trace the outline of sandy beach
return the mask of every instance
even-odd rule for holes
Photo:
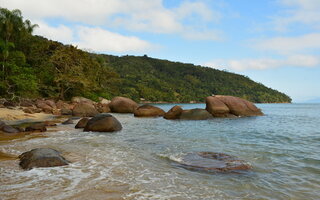
[[[49,120],[54,118],[54,115],[50,114],[40,113],[29,114],[24,112],[18,108],[12,109],[4,108],[0,108],[0,120],[10,125],[20,123],[33,122]]]

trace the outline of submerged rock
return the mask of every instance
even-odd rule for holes
[[[138,106],[138,104],[132,100],[128,98],[124,97],[114,97],[109,104],[110,110],[115,113],[133,113],[134,111]]]
[[[38,167],[54,167],[59,166],[68,165],[69,162],[63,157],[62,157],[58,151],[53,149],[47,148],[38,148],[24,153],[19,156],[20,160],[20,161],[19,165],[24,169],[30,169]]]
[[[194,153],[189,153],[183,156],[180,161],[176,161],[176,165],[180,167],[182,167],[189,170],[193,170],[207,172],[237,172],[250,170],[252,167],[249,163],[234,156],[222,153],[208,152],[198,152]]]
[[[204,120],[209,119],[214,117],[208,112],[208,111],[204,109],[200,109],[196,108],[197,109],[183,110],[180,116],[180,119],[187,120]]]
[[[167,119],[179,119],[181,114],[183,110],[184,109],[180,108],[182,107],[177,105],[173,107],[166,113],[165,112],[164,118]]]
[[[99,114],[94,117],[88,121],[84,129],[84,131],[107,132],[110,132],[119,131],[122,129],[122,125],[121,124],[116,118],[109,114],[103,113],[104,114]]]
[[[89,118],[83,118],[80,120],[79,121],[76,125],[75,128],[85,128],[85,125],[86,127],[88,120],[89,122]]]
[[[1,129],[3,132],[8,133],[19,133],[20,131],[20,130],[9,125],[3,125]]]
[[[163,110],[155,106],[149,105],[145,104],[147,105],[143,105],[137,108],[134,112],[134,116],[137,117],[155,117],[162,116],[166,113]]]
[[[43,132],[47,131],[46,124],[44,123],[36,123],[34,124],[33,124],[25,128],[25,131],[38,131]]]

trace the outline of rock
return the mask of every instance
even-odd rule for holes
[[[63,157],[62,157],[58,151],[53,149],[47,148],[38,148],[24,153],[19,156],[20,160],[19,164],[22,168],[27,170],[38,167],[52,167],[68,165],[69,162]]]
[[[31,107],[29,108],[24,108],[23,111],[24,112],[29,114],[33,114],[34,113],[34,109]]]
[[[20,102],[20,106],[25,107],[33,107],[34,106],[34,102],[32,100],[28,99],[22,99]]]
[[[101,97],[99,97],[99,103],[104,104],[109,104],[111,101]]]
[[[165,112],[164,118],[167,119],[179,119],[181,114],[183,110],[181,107],[182,106],[177,106],[177,105],[173,107],[166,113]]]
[[[67,103],[61,100],[60,100],[56,103],[56,107],[59,109],[67,109],[71,110],[71,106]]]
[[[85,125],[86,127],[88,120],[89,122],[89,118],[83,118],[80,120],[79,121],[76,125],[75,128],[85,128]]]
[[[52,112],[53,115],[61,115],[61,110],[57,109],[58,108],[53,108],[51,112]]]
[[[227,105],[222,102],[223,101],[219,100],[220,99],[213,96],[210,96],[206,98],[206,110],[210,113],[215,117],[227,117],[229,114],[230,110]]]
[[[99,113],[107,113],[111,111],[109,105],[107,104],[98,103],[97,105],[96,103],[96,109],[97,109]]]
[[[138,106],[138,104],[132,100],[128,98],[124,97],[116,97],[112,99],[110,104],[109,105],[110,108],[112,112],[117,113],[133,113],[134,111]]]
[[[7,101],[2,104],[6,107],[16,107],[18,104],[15,102],[11,101]]]
[[[69,119],[61,123],[64,125],[73,124],[73,121],[70,117]]]
[[[222,153],[208,152],[198,152],[196,153],[189,153],[183,156],[180,161],[175,163],[177,166],[182,167],[189,170],[193,170],[205,172],[237,172],[246,171],[252,168],[250,164],[243,160],[238,159],[237,157]]]
[[[6,133],[19,133],[20,131],[16,128],[13,127],[9,125],[3,125],[2,127],[2,131]]]
[[[31,132],[36,131],[44,132],[47,131],[46,124],[44,123],[37,123],[33,124],[25,128],[25,131]]]
[[[43,124],[44,122],[45,126],[57,126],[56,122],[52,121],[44,121]]]
[[[85,103],[80,103],[78,104],[74,107],[72,115],[73,114],[75,116],[88,117],[92,117],[99,113],[98,112],[95,107],[91,104]]]
[[[62,115],[72,115],[72,110],[70,109],[63,108],[60,110],[61,114]]]
[[[103,113],[104,114],[101,114],[97,115],[88,121],[84,129],[84,131],[107,132],[120,131],[122,128],[122,126],[120,122],[114,117],[112,115]]]
[[[4,122],[0,120],[0,130],[2,130],[2,127],[6,125],[5,122]]]
[[[95,103],[91,100],[84,97],[80,97],[78,96],[76,97],[72,97],[71,102],[74,103],[78,103],[79,104],[80,103],[84,103],[93,104]]]
[[[162,116],[166,113],[163,110],[155,106],[149,105],[145,104],[147,105],[143,105],[139,107],[135,110],[134,111],[134,116],[137,117],[155,117]]]
[[[51,108],[56,109],[57,108],[55,102],[52,100],[45,100],[45,103],[51,107]]]
[[[204,109],[200,109],[196,108],[198,109],[183,110],[180,116],[180,119],[187,120],[204,120],[209,119],[214,117],[206,110]]]
[[[54,109],[49,105],[47,104],[45,100],[37,100],[36,102],[36,106],[46,113],[52,114],[50,113],[52,113],[52,109]]]
[[[238,97],[230,96],[217,95],[213,97],[216,98],[217,98],[225,104],[229,109],[231,114],[238,116],[259,116],[263,115],[263,114],[260,109],[257,108],[253,103],[246,100],[242,99]]]

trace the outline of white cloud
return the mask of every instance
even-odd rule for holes
[[[260,40],[255,40],[255,44],[253,46],[258,49],[260,50],[264,50],[276,52],[282,54],[287,54],[295,52],[302,52],[308,50],[320,49],[320,33],[312,33],[296,37],[278,37]]]
[[[151,44],[136,37],[130,36],[125,36],[115,33],[99,28],[93,28],[80,26],[76,28],[78,38],[79,42],[75,42],[80,48],[91,49],[95,51],[104,52],[119,52],[140,51],[145,50],[151,48]]]
[[[36,28],[35,29],[34,34],[37,35],[41,35],[50,39],[60,41],[64,43],[67,43],[73,40],[73,32],[70,28],[63,25],[60,25],[56,27],[52,27],[41,21],[36,21],[34,22],[40,26]]]
[[[208,62],[203,64],[205,66],[222,69],[229,69],[237,71],[252,70],[261,70],[273,68],[284,67],[315,67],[320,64],[320,57],[309,55],[292,55],[282,59],[263,58],[251,59],[229,60],[217,60]]]
[[[162,0],[76,0],[27,0],[0,0],[0,4],[10,9],[14,9],[18,8],[22,10],[24,16],[33,20],[44,20],[50,18],[60,18],[68,20],[72,22],[95,26],[118,27],[133,31],[140,31],[156,33],[178,34],[186,38],[199,39],[217,40],[219,36],[206,36],[209,32],[214,35],[216,31],[199,29],[199,25],[206,27],[209,22],[217,22],[221,17],[221,13],[212,10],[205,3],[200,0],[183,2],[176,8],[165,8]],[[205,35],[202,37],[190,37],[186,36],[185,32],[190,31],[198,35]]]

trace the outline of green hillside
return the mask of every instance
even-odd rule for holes
[[[0,63],[1,67],[0,78],[0,97],[17,99],[21,97],[33,98],[46,97],[68,99],[74,96],[84,96],[95,100],[100,96],[110,99],[115,96],[125,96],[138,101],[142,98],[149,101],[187,102],[192,101],[204,101],[204,97],[214,94],[232,95],[244,98],[254,102],[291,102],[291,98],[282,93],[255,82],[244,76],[215,69],[176,62],[151,58],[146,56],[124,56],[120,57],[116,56],[90,53],[81,50],[74,46],[66,45],[37,36],[32,36],[32,32],[35,27],[30,21],[24,20],[19,10],[10,11],[1,7],[0,14]]]

